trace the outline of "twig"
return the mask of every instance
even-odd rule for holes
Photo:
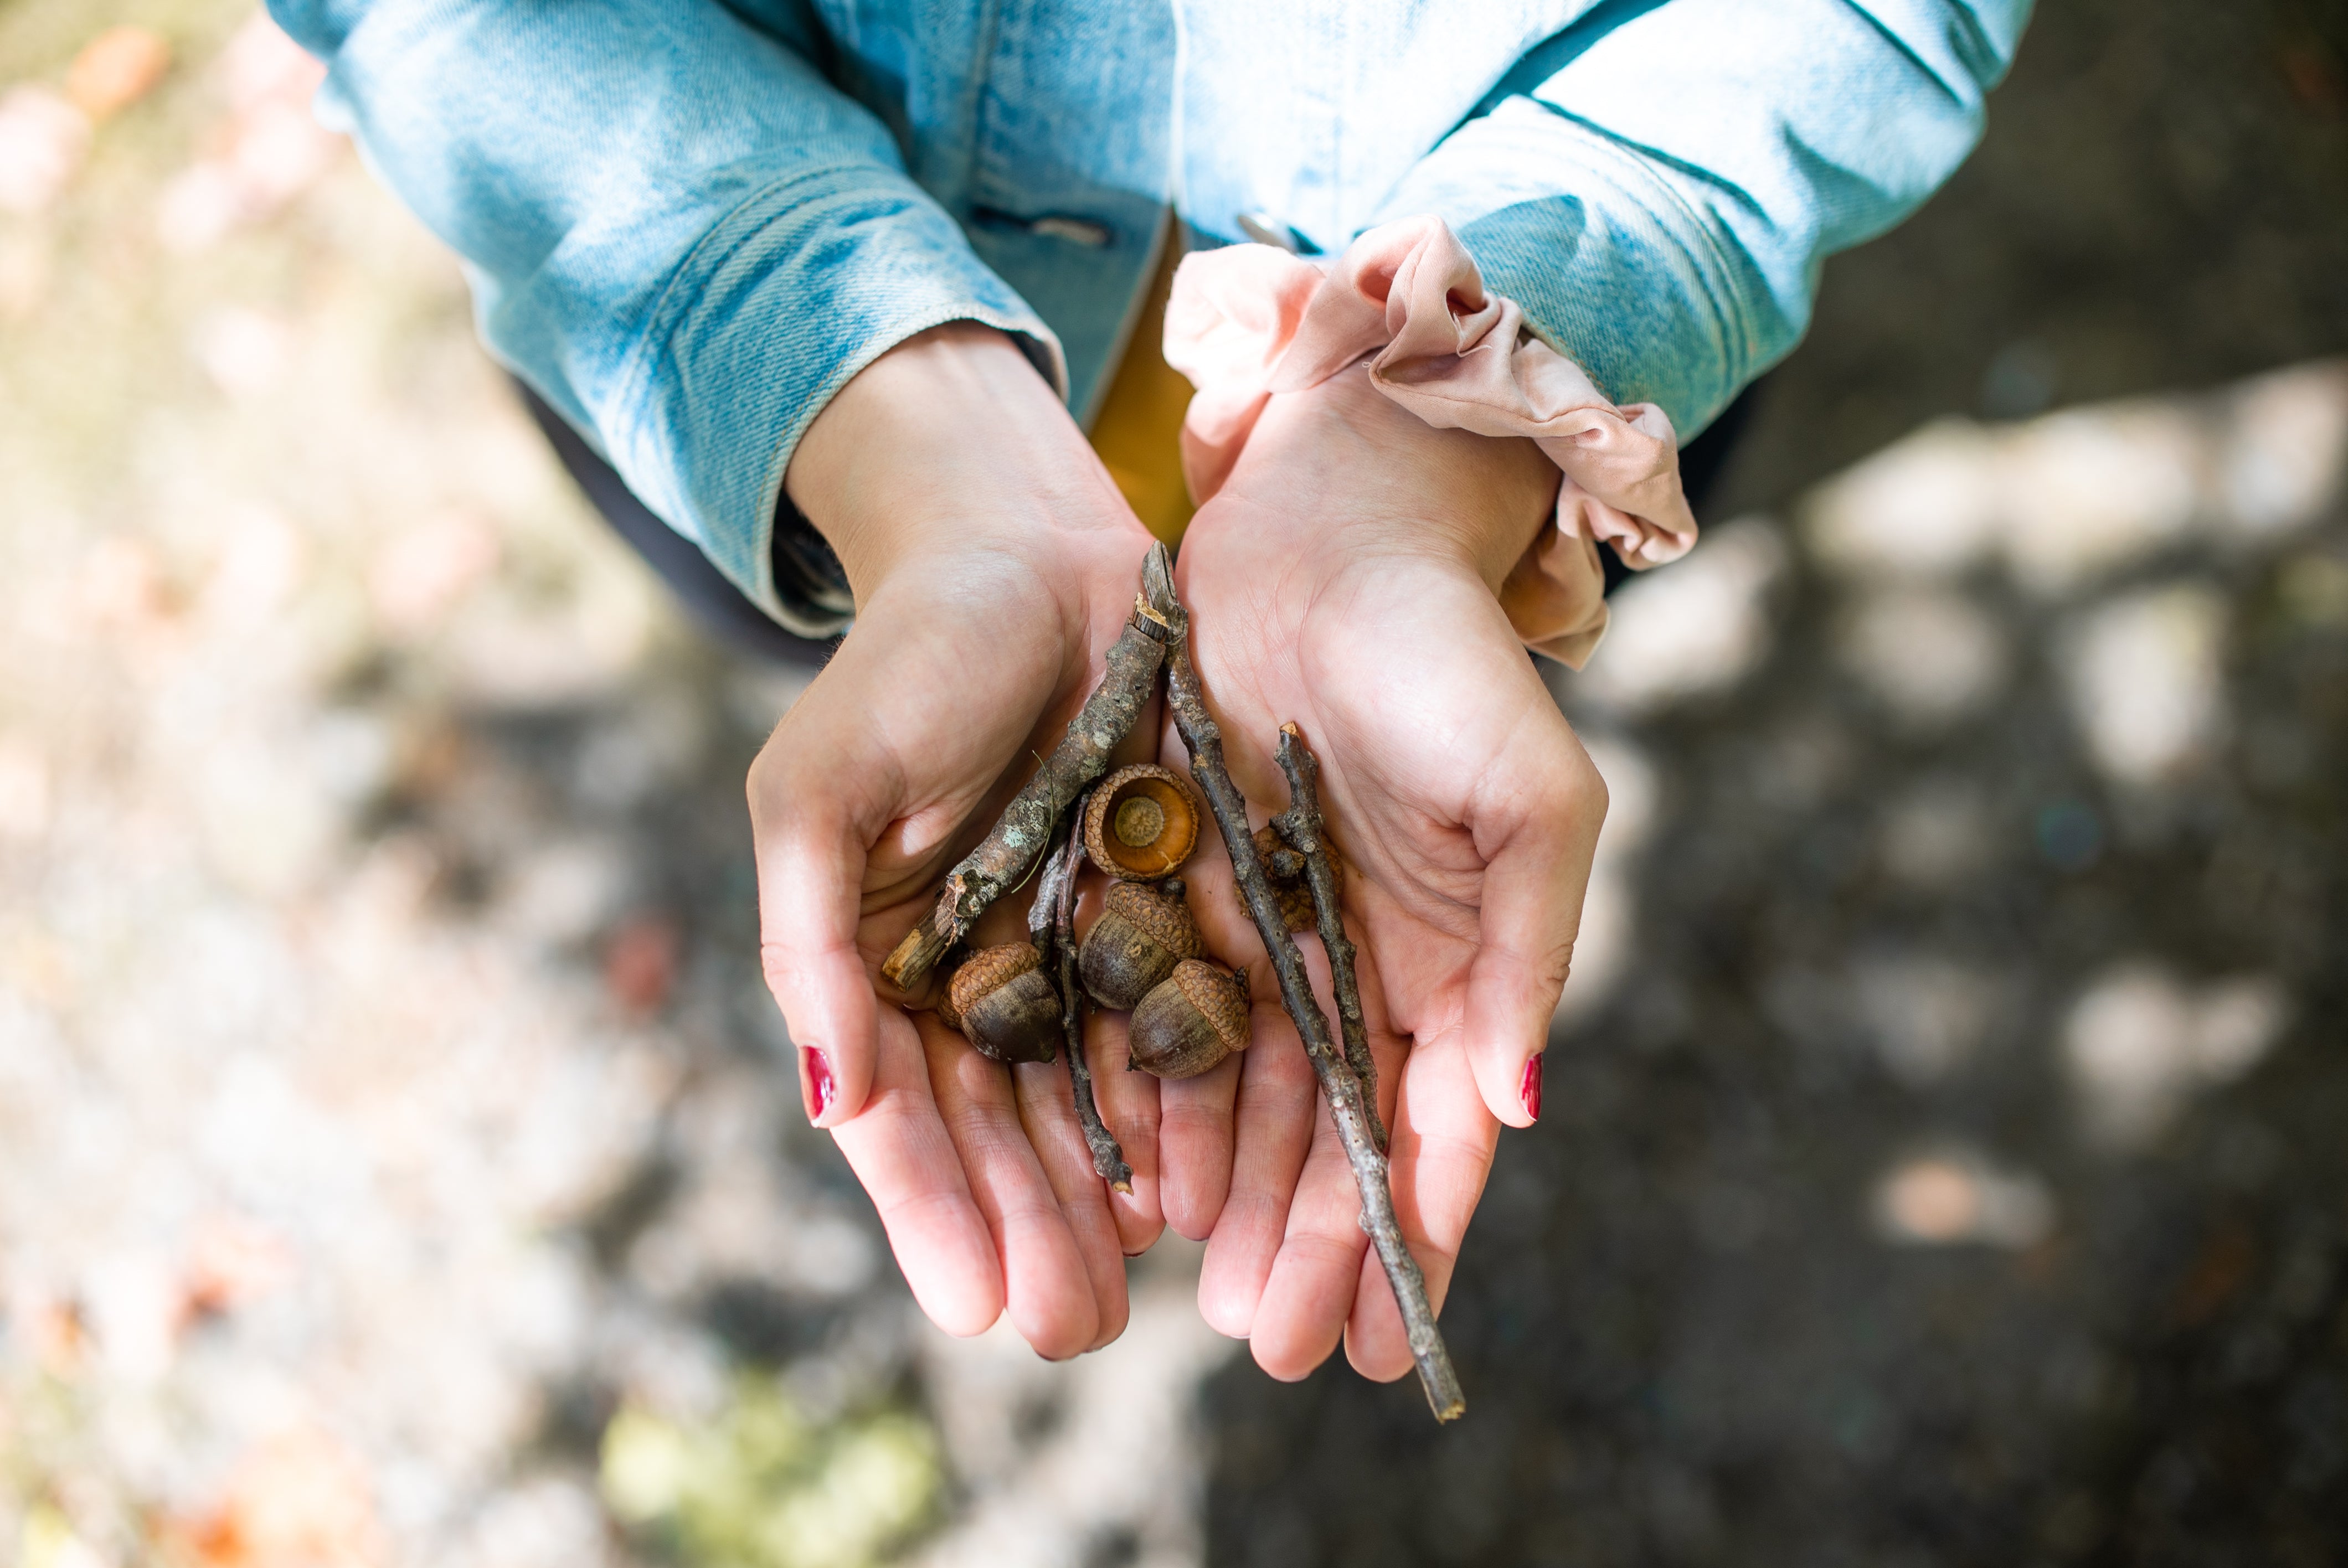
[[[1368,1045],[1354,962],[1356,949],[1343,929],[1341,885],[1334,856],[1330,854],[1317,796],[1318,763],[1293,722],[1282,726],[1276,756],[1290,785],[1291,807],[1272,821],[1282,842],[1303,857],[1319,934],[1329,962],[1346,1060],[1362,1086],[1365,1108],[1376,1147],[1383,1153],[1388,1149],[1388,1134],[1379,1116],[1376,1068]]]
[[[1283,1004],[1295,1024],[1325,1095],[1364,1203],[1364,1220],[1394,1290],[1424,1390],[1438,1422],[1464,1414],[1465,1400],[1426,1294],[1423,1274],[1402,1237],[1393,1204],[1386,1161],[1374,1139],[1361,1081],[1339,1054],[1312,989],[1300,953],[1290,935],[1248,825],[1246,804],[1223,760],[1220,729],[1207,711],[1189,651],[1187,617],[1176,606],[1168,656],[1169,705],[1191,758],[1191,772],[1206,797],[1232,861],[1234,874],[1278,979]]]
[[[1169,560],[1163,545],[1155,545],[1145,562],[1134,614],[1107,655],[1107,669],[1053,753],[1003,813],[984,839],[953,869],[932,913],[916,923],[881,967],[881,978],[901,990],[912,991],[995,898],[1025,879],[1068,804],[1105,771],[1112,750],[1126,737],[1153,694],[1169,634],[1163,607],[1173,602]]]
[[[1040,873],[1027,917],[1030,941],[1049,963],[1053,954],[1056,927],[1056,918],[1060,886],[1074,876],[1072,869],[1062,852],[1076,827],[1076,818],[1066,816],[1056,825],[1045,854],[1038,859]]]
[[[1030,932],[1039,950],[1056,954],[1072,1098],[1097,1175],[1120,1193],[1132,1192],[1132,1170],[1099,1113],[1084,1040],[1086,998],[1077,979],[1078,951],[1074,934],[1075,891],[1085,849],[1075,825],[1081,820],[1082,800],[1066,821],[1066,831],[1050,856],[1029,917]]]

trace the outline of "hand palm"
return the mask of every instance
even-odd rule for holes
[[[913,920],[929,907],[944,873],[1025,778],[1027,753],[1049,749],[1086,693],[1128,613],[1148,538],[1128,517],[1032,550],[953,538],[902,562],[860,605],[857,627],[778,729],[751,774],[750,796],[758,841],[767,974],[800,1050],[811,1112],[833,1135],[875,1202],[914,1295],[935,1321],[958,1333],[978,1332],[1004,1312],[1042,1354],[1066,1357],[1117,1337],[1127,1313],[1123,1255],[1147,1246],[1162,1226],[1154,1081],[1107,1073],[1100,1108],[1136,1165],[1135,1192],[1110,1195],[1093,1173],[1060,1062],[1006,1069],[980,1056],[928,1013],[911,1015],[875,996],[869,976]],[[1024,901],[1009,900],[980,927],[981,941],[1019,940]],[[1114,1022],[1101,1020],[1092,1032],[1096,1053],[1116,1047]]]
[[[1323,804],[1348,869],[1346,913],[1363,953],[1364,1000],[1392,1121],[1396,1205],[1438,1301],[1503,1121],[1526,1123],[1522,1064],[1540,1046],[1564,974],[1604,794],[1477,569],[1419,522],[1427,512],[1520,511],[1543,476],[1511,469],[1491,444],[1388,419],[1389,410],[1341,387],[1313,405],[1268,411],[1228,489],[1195,522],[1181,561],[1202,678],[1224,735],[1236,782],[1267,815],[1286,804],[1269,743],[1282,723],[1296,721],[1322,760]],[[1349,1326],[1351,1358],[1373,1376],[1399,1376],[1410,1364],[1393,1300],[1353,1221],[1358,1200],[1328,1131],[1300,1135],[1296,1118],[1314,1115],[1310,1092],[1298,1093],[1293,1036],[1275,1021],[1240,1089],[1244,1130],[1251,1090],[1259,1090],[1258,1140],[1295,1151],[1288,1169],[1241,1137],[1234,1194],[1276,1200],[1240,1204],[1211,1245],[1201,1302],[1220,1327],[1250,1335],[1259,1359],[1278,1375],[1302,1376]],[[1217,935],[1237,954],[1253,944],[1231,921]],[[1486,466],[1462,484],[1451,458]]]

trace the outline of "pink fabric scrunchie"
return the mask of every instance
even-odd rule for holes
[[[1263,244],[1245,244],[1191,254],[1179,263],[1166,317],[1164,357],[1197,387],[1181,430],[1183,469],[1194,500],[1202,504],[1226,481],[1271,394],[1314,387],[1370,353],[1369,377],[1379,391],[1433,426],[1533,439],[1561,472],[1555,518],[1511,569],[1498,597],[1512,626],[1529,647],[1579,670],[1595,648],[1608,622],[1598,544],[1604,540],[1634,569],[1673,560],[1692,548],[1697,529],[1681,487],[1674,430],[1655,405],[1613,405],[1578,365],[1528,333],[1518,303],[1485,290],[1477,266],[1440,218],[1423,215],[1368,231],[1334,261],[1312,261]]]

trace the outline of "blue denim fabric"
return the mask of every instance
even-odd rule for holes
[[[1239,214],[1264,211],[1325,252],[1381,220],[1431,210],[1447,218],[1494,285],[1617,400],[1658,402],[1686,439],[1801,337],[1824,257],[1897,223],[1946,178],[1980,136],[1983,96],[2010,62],[2030,0],[1518,0],[1447,6],[1401,0],[269,0],[280,25],[331,66],[321,113],[355,135],[377,174],[467,261],[482,333],[495,353],[602,451],[644,501],[788,629],[813,637],[839,630],[845,603],[776,576],[773,531],[784,468],[804,428],[846,380],[888,348],[932,324],[971,318],[1013,333],[1087,421],[1137,315],[1169,203],[1199,244],[1239,241]]]

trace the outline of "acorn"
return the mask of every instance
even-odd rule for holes
[[[932,982],[934,988],[933,1009],[942,1023],[957,1033],[963,1031],[963,1022],[962,1016],[953,1005],[952,981],[965,958],[959,954],[952,956],[934,971]]]
[[[1149,881],[1169,876],[1189,856],[1198,840],[1203,813],[1189,785],[1168,768],[1146,764],[1125,767],[1110,774],[1094,792],[1083,823],[1083,839],[1088,857],[1103,873],[1119,880]]]
[[[1132,1015],[1129,1031],[1130,1066],[1169,1080],[1189,1078],[1210,1071],[1234,1051],[1246,1048],[1250,1036],[1250,999],[1245,969],[1234,973],[1202,959],[1186,959],[1143,998]]]
[[[1105,1008],[1132,1009],[1183,960],[1200,958],[1204,948],[1184,899],[1184,885],[1177,878],[1159,883],[1115,882],[1107,891],[1104,910],[1079,948],[1079,972],[1086,990]]]
[[[940,1018],[953,1022],[981,1053],[1002,1062],[1051,1061],[1063,1030],[1062,1005],[1056,989],[1043,968],[1040,952],[1030,943],[1019,942],[977,950],[954,972]]]

